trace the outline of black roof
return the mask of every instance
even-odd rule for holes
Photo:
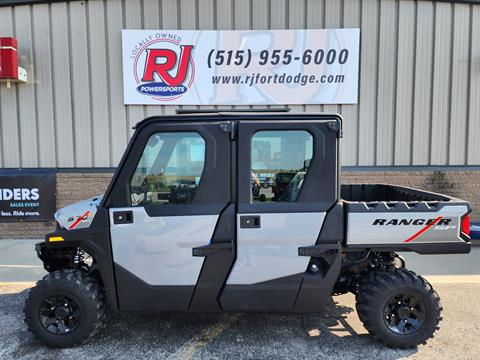
[[[217,111],[209,110],[207,111],[199,111],[165,115],[158,115],[149,117],[137,123],[133,128],[137,129],[149,123],[160,121],[167,122],[179,122],[196,120],[209,121],[219,121],[219,118],[232,121],[245,120],[272,120],[299,119],[334,120],[342,123],[342,116],[336,113],[292,112],[282,112],[272,111],[264,112],[256,110],[257,111],[245,111],[215,110]]]

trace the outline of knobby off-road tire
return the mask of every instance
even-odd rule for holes
[[[435,331],[439,329],[438,324],[442,320],[441,313],[443,309],[438,295],[432,287],[425,279],[411,271],[401,268],[393,268],[386,271],[376,271],[369,274],[359,285],[359,291],[356,297],[356,306],[358,315],[365,327],[373,337],[389,346],[399,348],[410,348],[418,345],[433,337]]]
[[[28,329],[37,340],[50,347],[70,347],[84,343],[96,334],[102,325],[105,317],[105,308],[103,291],[97,281],[80,270],[59,270],[46,275],[42,280],[38,281],[35,287],[31,289],[26,300],[24,309],[25,319]]]

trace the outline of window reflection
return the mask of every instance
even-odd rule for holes
[[[194,132],[180,132],[176,133],[159,133],[152,135],[149,139],[130,182],[131,202],[133,206],[148,205],[181,204],[190,204],[193,200],[203,171],[205,159],[205,142],[199,134]]]
[[[252,202],[293,202],[297,201],[306,173],[309,167],[313,152],[313,138],[311,134],[306,131],[290,130],[284,130],[280,131],[261,131],[256,133],[252,139],[251,158],[251,196]]]

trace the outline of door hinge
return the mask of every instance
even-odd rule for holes
[[[231,134],[230,135],[230,140],[234,140],[235,138],[235,124],[233,121],[229,121],[220,124],[220,127],[223,132]]]
[[[342,138],[343,136],[343,131],[341,127],[341,123],[338,121],[331,121],[327,123],[327,127],[332,131],[336,132],[337,134],[337,138]]]

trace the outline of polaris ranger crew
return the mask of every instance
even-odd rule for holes
[[[426,280],[405,268],[404,262],[397,252],[412,251],[422,254],[469,253],[469,203],[452,197],[405,187],[381,184],[340,185],[340,140],[342,136],[342,120],[339,115],[302,113],[219,112],[182,114],[148,118],[137,124],[135,132],[105,194],[61,209],[56,213],[57,229],[36,246],[39,257],[49,273],[31,289],[25,305],[25,321],[34,336],[49,347],[69,347],[86,341],[98,331],[104,319],[106,310],[126,312],[151,312],[174,311],[203,312],[252,311],[319,312],[330,296],[351,292],[355,295],[358,315],[371,336],[393,347],[405,348],[426,342],[438,328],[442,309],[438,295]],[[271,183],[266,187],[259,187],[256,181],[264,176],[290,178],[289,185]]]

